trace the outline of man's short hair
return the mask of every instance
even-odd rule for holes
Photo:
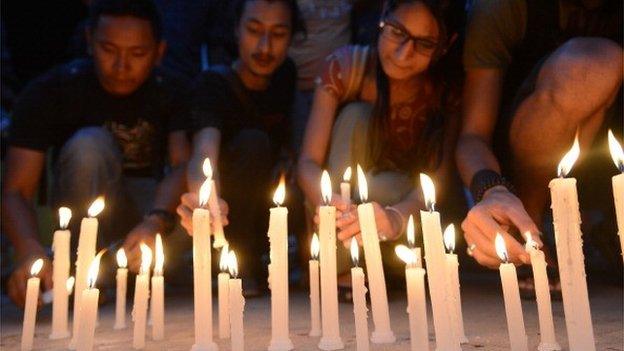
[[[303,17],[301,13],[298,5],[297,0],[263,0],[269,2],[283,2],[289,7],[291,16],[291,26],[292,34],[301,34],[306,35],[306,28]],[[234,4],[234,25],[237,26],[240,22],[246,3],[253,0],[237,0]]]
[[[94,0],[90,7],[89,16],[89,25],[93,31],[97,27],[100,17],[105,16],[130,16],[145,20],[149,22],[155,39],[159,42],[162,38],[162,31],[161,16],[153,0]]]

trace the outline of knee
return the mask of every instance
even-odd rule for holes
[[[100,163],[121,162],[121,156],[112,135],[106,129],[99,127],[86,127],[75,132],[65,144],[61,150],[59,157],[61,163],[71,162],[82,168],[89,168]]]
[[[372,107],[369,103],[361,102],[353,102],[344,106],[340,111],[336,119],[336,123],[343,122],[356,125],[361,124],[365,124],[367,123],[372,112]]]

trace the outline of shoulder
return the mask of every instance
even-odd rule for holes
[[[357,92],[365,75],[365,71],[371,56],[371,51],[369,46],[355,45],[347,45],[337,49],[325,59],[325,66],[321,74],[317,79],[317,84],[334,96],[340,101],[344,101]]]

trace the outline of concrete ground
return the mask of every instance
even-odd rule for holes
[[[506,324],[501,289],[495,272],[468,277],[462,283],[462,299],[466,333],[471,343],[462,346],[462,350],[509,350]],[[597,350],[624,350],[623,291],[621,287],[601,284],[590,284],[590,296]],[[146,350],[189,350],[193,342],[193,331],[192,298],[190,292],[168,290],[166,300],[166,340],[162,342],[151,341],[148,330]],[[270,297],[247,299],[244,317],[246,350],[266,350],[270,339]],[[292,341],[296,350],[317,350],[318,338],[308,337],[309,321],[308,292],[293,288],[290,300],[290,325]],[[131,350],[132,328],[119,331],[113,330],[114,312],[114,303],[108,303],[100,308],[100,324],[96,331],[96,350]],[[397,342],[391,345],[371,345],[371,349],[380,351],[409,350],[409,337],[405,295],[402,291],[391,291],[390,296],[391,320],[393,329],[397,337]],[[1,307],[1,350],[18,350],[20,345],[22,313],[4,298]],[[49,305],[39,313],[34,344],[35,350],[67,350],[68,340],[49,340],[51,309]],[[523,301],[524,315],[530,350],[536,350],[539,341],[537,311],[535,301]],[[347,350],[355,350],[355,334],[351,304],[340,304],[340,316],[341,334]],[[553,308],[557,337],[563,348],[568,349],[562,303],[554,300]],[[231,350],[229,340],[218,340],[215,325],[215,338],[220,350]],[[432,321],[429,309],[430,350],[435,350]],[[370,330],[372,330],[372,321],[369,314]]]

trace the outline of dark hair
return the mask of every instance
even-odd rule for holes
[[[130,16],[145,20],[149,22],[155,39],[159,42],[162,38],[162,27],[160,14],[153,0],[96,0],[90,5],[89,16],[89,25],[93,31],[97,27],[100,17],[105,16]]]
[[[289,7],[291,16],[291,27],[293,36],[298,33],[306,35],[306,29],[304,21],[298,5],[297,0],[262,0],[269,2],[283,2]],[[246,3],[252,0],[237,0],[234,5],[234,29],[239,25]]]
[[[458,109],[459,91],[462,74],[460,59],[461,45],[456,42],[449,48],[450,40],[463,26],[464,22],[463,0],[387,0],[384,5],[382,20],[401,5],[419,2],[425,5],[437,21],[440,32],[440,44],[433,55],[431,63],[426,73],[426,78],[433,88],[431,96],[426,105],[426,124],[418,137],[418,142],[413,145],[407,153],[396,153],[391,150],[393,140],[389,124],[390,106],[389,80],[382,67],[378,55],[372,54],[375,61],[377,97],[374,105],[369,129],[368,156],[366,162],[368,168],[378,171],[392,169],[406,171],[414,175],[416,170],[436,169],[442,160],[442,147],[446,122],[446,118]],[[372,45],[374,53],[379,37],[379,31]]]

